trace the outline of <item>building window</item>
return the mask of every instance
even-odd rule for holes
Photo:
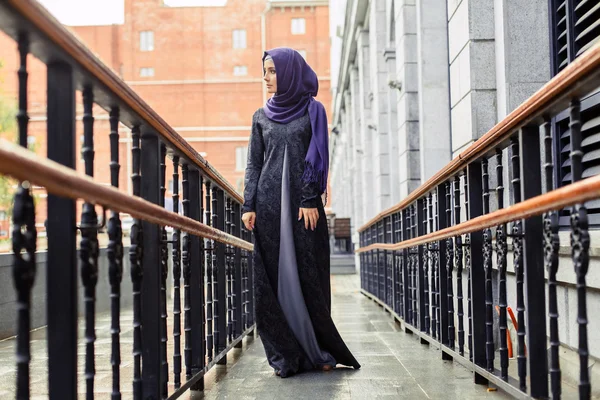
[[[293,18],[291,21],[291,31],[293,35],[302,35],[306,33],[306,20],[303,18]]]
[[[247,162],[247,152],[248,148],[246,146],[242,147],[236,147],[236,171],[241,171],[245,170]]]
[[[144,67],[140,69],[140,77],[153,77],[154,75],[154,68],[148,67]]]
[[[143,51],[153,51],[154,49],[154,32],[152,31],[141,31],[140,34],[140,50]]]
[[[247,47],[246,38],[246,30],[240,29],[238,30],[234,30],[233,33],[233,48],[236,49],[244,49]]]
[[[244,190],[244,178],[240,177],[236,179],[236,190],[239,192],[237,193],[242,193]]]
[[[551,0],[551,32],[552,36],[551,53],[551,68],[553,75],[557,74],[578,57],[600,40],[600,10],[596,1],[572,0]],[[581,130],[583,158],[582,173],[583,179],[600,174],[600,125],[597,118],[600,113],[600,90],[597,90],[581,100]],[[573,182],[570,159],[571,137],[569,126],[569,113],[567,109],[553,118],[553,133],[555,148],[555,181],[559,187],[568,185]],[[587,204],[590,223],[595,225],[600,224],[600,201],[592,201]],[[560,224],[569,226],[569,210],[562,210]]]
[[[246,66],[234,66],[234,76],[243,76],[247,75],[248,71]]]
[[[306,50],[297,50],[297,51],[306,61],[307,54]]]

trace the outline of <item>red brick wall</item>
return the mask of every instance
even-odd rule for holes
[[[179,133],[189,141],[197,151],[206,153],[206,158],[237,189],[245,172],[236,170],[235,147],[247,145],[252,115],[263,103],[263,83],[261,79],[262,37],[261,15],[266,7],[266,0],[229,0],[225,7],[163,7],[160,0],[125,0],[125,21],[124,25],[76,27],[70,28],[99,58],[119,75],[174,128],[182,128]],[[274,8],[265,14],[266,48],[285,46],[307,51],[307,60],[316,71],[320,79],[319,100],[323,102],[327,110],[331,110],[328,6]],[[29,89],[30,135],[35,136],[38,154],[46,155],[46,68],[42,63],[29,57]],[[110,184],[110,172],[108,165],[110,159],[109,128],[106,112],[97,106],[93,112],[97,118],[95,126],[95,177],[100,182]],[[0,72],[0,92],[16,102],[18,61],[16,44],[0,32],[0,48],[15,51],[4,52],[0,57],[5,66]],[[129,133],[127,129],[121,132],[120,158],[121,168],[120,182],[121,190],[129,190],[128,152],[131,146],[126,142]],[[140,31],[149,30],[154,31],[154,50],[147,52],[140,51]],[[245,29],[247,48],[233,49],[232,34],[233,29]],[[306,18],[306,31],[305,35],[291,35],[291,18]],[[248,75],[237,77],[232,73],[235,65],[247,66]],[[146,78],[140,77],[141,67],[154,67],[155,76]],[[38,221],[45,219],[45,198],[41,198],[38,207]],[[77,120],[77,149],[82,132],[82,121]],[[77,95],[77,112],[80,117],[82,110],[81,94]],[[172,171],[171,161],[166,172],[169,180]],[[83,163],[78,160],[77,169],[83,172]],[[220,137],[234,139],[222,141],[213,141]],[[238,127],[229,130],[225,127]]]

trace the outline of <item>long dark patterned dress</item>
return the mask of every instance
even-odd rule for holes
[[[254,114],[248,154],[248,163],[246,171],[244,212],[255,211],[257,216],[254,231],[255,243],[254,260],[257,329],[263,343],[269,363],[283,378],[298,372],[323,366],[340,364],[360,368],[359,364],[350,352],[339,334],[330,316],[331,299],[330,286],[330,254],[326,216],[317,184],[305,184],[301,179],[304,171],[305,159],[311,137],[311,127],[308,114],[287,124],[279,124],[268,119],[261,108]],[[298,221],[299,208],[318,208],[320,216],[315,231],[305,229],[304,220]]]

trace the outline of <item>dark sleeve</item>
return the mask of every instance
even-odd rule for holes
[[[244,204],[242,208],[242,213],[251,212],[255,211],[255,203],[258,183],[264,160],[264,146],[261,128],[257,121],[258,113],[255,113],[253,117],[252,127],[248,150],[248,156],[247,165],[245,173]]]
[[[304,182],[302,188],[300,206],[302,208],[317,208],[320,197],[320,185],[316,182],[312,182],[308,183]]]

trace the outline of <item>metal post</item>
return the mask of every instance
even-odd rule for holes
[[[143,220],[143,246],[144,250],[142,262],[144,279],[142,290],[142,360],[143,364],[142,371],[143,399],[160,399],[161,378],[161,303],[160,299],[161,281],[161,227]],[[155,204],[160,204],[160,145],[157,134],[146,127],[142,127],[141,178],[141,194],[142,198]]]
[[[77,398],[77,282],[76,229],[76,204],[74,200],[49,194],[47,202],[48,206],[47,232],[48,240],[47,271],[47,310],[48,380],[49,400],[69,400]],[[72,68],[67,63],[56,62],[47,65],[47,116],[48,158],[70,168],[75,169],[75,89]]]
[[[218,354],[226,348],[227,338],[227,324],[226,285],[226,246],[219,242],[215,242],[216,252],[216,285],[217,289],[215,297],[215,346],[216,354]],[[217,218],[215,227],[221,231],[225,231],[225,199],[223,189],[217,189],[217,209],[213,211]],[[227,357],[225,356],[217,363],[224,366],[227,362]]]
[[[527,324],[527,350],[530,368],[530,395],[535,398],[548,398],[548,358],[546,344],[546,320],[543,231],[542,216],[527,218],[523,224],[523,260],[525,281]],[[519,132],[520,150],[520,169],[522,197],[524,201],[541,194],[541,179],[540,138],[538,125],[524,128]]]
[[[191,334],[191,369],[192,375],[196,374],[205,367],[206,344],[205,331],[205,297],[204,293],[205,281],[204,277],[205,271],[205,258],[203,246],[204,240],[199,237],[191,234],[188,238],[189,242],[190,284]],[[198,170],[189,170],[189,177],[188,181],[189,193],[189,217],[197,221],[201,221],[203,212],[202,203],[203,180]],[[193,386],[193,390],[204,390],[204,377]]]
[[[482,368],[486,368],[486,335],[485,316],[486,312],[485,305],[485,286],[484,288],[485,277],[483,267],[483,233],[480,231],[470,233],[471,274],[470,285],[471,296],[472,336],[473,362],[478,366]],[[473,162],[467,166],[468,194],[468,212],[469,218],[474,218],[483,215],[482,190],[482,168],[480,162]],[[487,384],[487,379],[476,373],[474,376],[476,383],[483,384]]]

